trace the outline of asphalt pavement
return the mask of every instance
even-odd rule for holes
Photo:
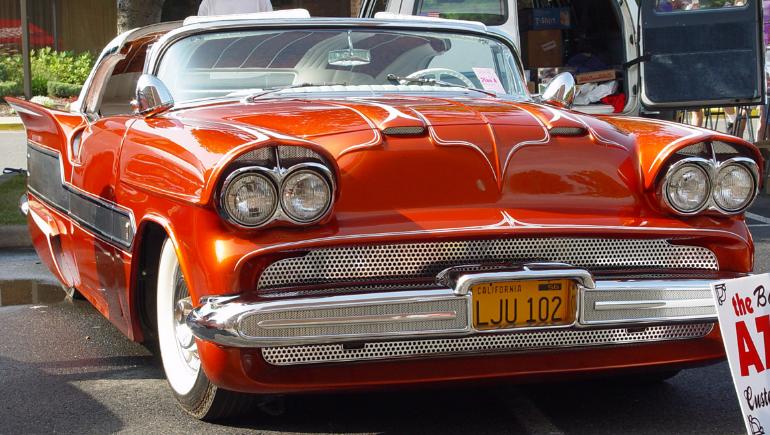
[[[21,130],[4,131],[0,129],[0,171],[5,168],[26,168],[26,135],[25,131]]]

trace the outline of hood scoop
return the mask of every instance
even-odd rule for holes
[[[396,126],[392,127],[387,127],[382,130],[382,133],[389,136],[418,136],[422,135],[426,132],[426,128],[423,126]]]
[[[578,137],[587,135],[588,131],[582,127],[566,127],[562,126],[560,127],[552,127],[549,129],[549,133],[551,136],[562,137]]]

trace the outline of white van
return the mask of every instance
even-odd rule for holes
[[[362,0],[360,17],[372,17],[379,12],[478,21],[507,32],[519,50],[532,81],[537,80],[538,60],[528,62],[527,49],[560,49],[565,70],[577,63],[577,71],[605,66],[607,70],[616,70],[617,93],[624,94],[626,102],[615,107],[599,102],[574,106],[576,110],[597,114],[617,112],[632,115],[642,113],[694,107],[750,105],[763,102],[764,92],[764,53],[762,39],[762,0],[427,0]],[[544,34],[560,37],[559,41],[534,40]],[[559,28],[557,32],[543,33],[543,28]],[[561,11],[561,20],[554,14]]]

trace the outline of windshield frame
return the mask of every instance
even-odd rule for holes
[[[501,94],[497,96],[529,100],[533,99],[527,89],[523,66],[520,55],[513,42],[505,33],[479,23],[440,19],[392,20],[347,18],[339,19],[310,18],[306,19],[258,20],[244,20],[222,21],[196,24],[182,27],[172,31],[165,35],[152,46],[145,62],[144,72],[157,76],[162,61],[167,51],[178,42],[189,37],[210,33],[250,30],[269,30],[278,29],[285,31],[315,28],[326,30],[344,30],[348,29],[380,31],[385,30],[391,31],[430,32],[469,35],[488,38],[500,43],[509,49],[513,57],[514,65],[518,70],[525,94],[517,95]],[[213,100],[236,100],[240,98],[224,96]],[[203,100],[189,100],[193,103]],[[183,105],[188,105],[186,100]]]

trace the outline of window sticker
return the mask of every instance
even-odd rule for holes
[[[501,93],[505,93],[505,90],[494,69],[490,68],[480,68],[474,67],[473,70],[475,74],[479,80],[482,86],[485,90],[497,92]]]

